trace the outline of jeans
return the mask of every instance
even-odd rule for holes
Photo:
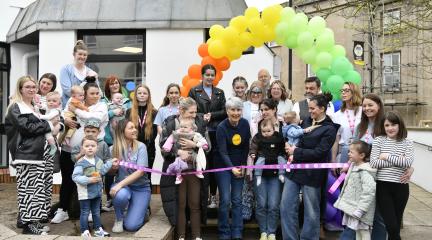
[[[304,224],[300,235],[300,239],[314,240],[319,239],[320,225],[320,193],[321,189],[318,187],[313,187],[299,184],[285,177],[285,181],[282,194],[280,210],[281,212],[281,224],[283,239],[286,240],[298,240],[299,238],[298,234],[299,228],[298,214],[299,204],[299,195],[301,189],[303,191],[304,213]]]
[[[258,157],[256,163],[254,164],[258,166],[261,165],[265,165],[265,158],[263,157]],[[286,164],[287,162],[287,161],[284,157],[280,156],[278,156],[277,159],[278,164],[281,165]],[[254,170],[255,174],[253,175],[258,176],[262,176],[263,169],[256,169]],[[279,174],[284,174],[286,173],[286,169],[281,166],[278,171]]]
[[[243,227],[242,210],[242,191],[244,178],[238,178],[233,175],[231,171],[224,171],[215,173],[219,191],[220,196],[220,200],[218,212],[218,234],[220,239],[242,238]],[[229,222],[229,208],[231,204],[231,211],[232,221],[230,226]]]
[[[112,201],[115,211],[116,216],[116,220],[123,220],[124,229],[128,231],[136,231],[144,225],[144,218],[150,202],[151,192],[150,185],[147,185],[143,187],[131,187],[127,186],[118,191]],[[124,216],[125,207],[129,207],[126,216]]]
[[[91,199],[79,200],[80,204],[80,229],[81,233],[82,233],[87,230],[88,230],[88,217],[91,210],[93,221],[93,229],[97,230],[101,227],[100,216],[100,211],[101,197]]]
[[[356,231],[348,227],[345,227],[344,231],[341,234],[339,238],[339,240],[356,240]],[[383,240],[385,240],[384,238]]]
[[[256,208],[256,217],[261,233],[275,234],[278,226],[279,216],[280,197],[281,197],[280,181],[278,177],[274,176],[275,177],[262,177],[260,186],[256,186],[256,180],[254,186],[255,186]]]
[[[375,208],[375,213],[373,222],[373,226],[371,236],[371,240],[383,240],[387,239],[387,233],[384,221],[378,209],[378,207]]]

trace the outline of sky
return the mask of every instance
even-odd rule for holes
[[[262,11],[265,7],[275,4],[279,4],[285,2],[289,2],[286,0],[245,0],[246,3],[248,7],[253,7],[251,6],[258,8],[258,10]]]

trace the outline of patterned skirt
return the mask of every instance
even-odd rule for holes
[[[41,164],[17,164],[16,167],[18,207],[20,217],[23,222],[28,222],[39,221],[43,219],[47,219],[50,211],[51,204],[53,177],[53,156],[49,155],[50,146],[46,141],[44,148],[43,160]]]

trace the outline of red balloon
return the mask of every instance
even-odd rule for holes
[[[224,58],[218,59],[216,61],[216,68],[219,70],[224,71],[228,69],[229,69],[230,65],[230,62],[228,58],[226,57],[222,57]]]
[[[190,89],[184,86],[181,86],[180,88],[180,92],[182,97],[187,97]]]
[[[205,57],[209,55],[208,50],[208,45],[205,43],[201,44],[200,45],[198,48],[198,54],[202,57],[204,58]]]
[[[201,78],[201,66],[202,65],[194,64],[190,66],[188,70],[188,74],[190,78]]]
[[[212,65],[216,67],[217,63],[217,60],[216,60],[210,56],[206,56],[208,57],[204,57],[201,62],[202,67],[203,66],[208,64]]]
[[[218,82],[222,79],[223,75],[222,71],[217,71],[216,73],[215,80],[213,80]]]
[[[187,85],[190,79],[191,78],[187,75],[183,77],[182,81],[182,85],[185,86]]]

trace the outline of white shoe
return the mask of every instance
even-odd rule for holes
[[[101,226],[98,231],[97,229],[94,233],[94,236],[97,237],[109,237],[110,235],[108,232],[104,231],[104,230]]]
[[[203,179],[204,177],[205,176],[201,173],[199,173],[194,175],[196,175],[196,177]]]
[[[194,239],[196,240],[201,240],[203,239],[198,237],[196,238]]]
[[[113,225],[112,232],[116,233],[120,233],[124,231],[123,226],[123,220],[118,220],[120,221],[115,220],[114,227]]]
[[[114,209],[112,204],[112,200],[107,200],[107,201],[103,207],[102,208],[103,211],[108,212],[113,210]]]
[[[84,239],[88,239],[91,238],[91,234],[90,234],[89,230],[85,230],[81,235]]]
[[[51,221],[51,223],[56,224],[58,224],[69,219],[68,213],[64,211],[62,210],[64,209],[59,208],[56,212],[56,213],[54,217]]]
[[[92,213],[90,212],[88,216],[88,222],[93,222]]]
[[[261,183],[262,179],[262,177],[261,176],[257,176],[256,178],[257,180],[256,184],[257,184],[258,187]]]
[[[260,239],[258,240],[267,240],[268,238],[267,237],[267,233],[263,232],[262,232],[260,236]]]
[[[211,196],[210,199],[210,205],[209,203],[208,208],[215,208],[217,207],[216,196]]]
[[[50,231],[50,227],[42,224],[39,222],[34,222],[33,225],[35,226],[40,230],[44,232],[48,232]]]
[[[267,239],[270,240],[276,240],[276,238],[275,234],[269,234]]]

